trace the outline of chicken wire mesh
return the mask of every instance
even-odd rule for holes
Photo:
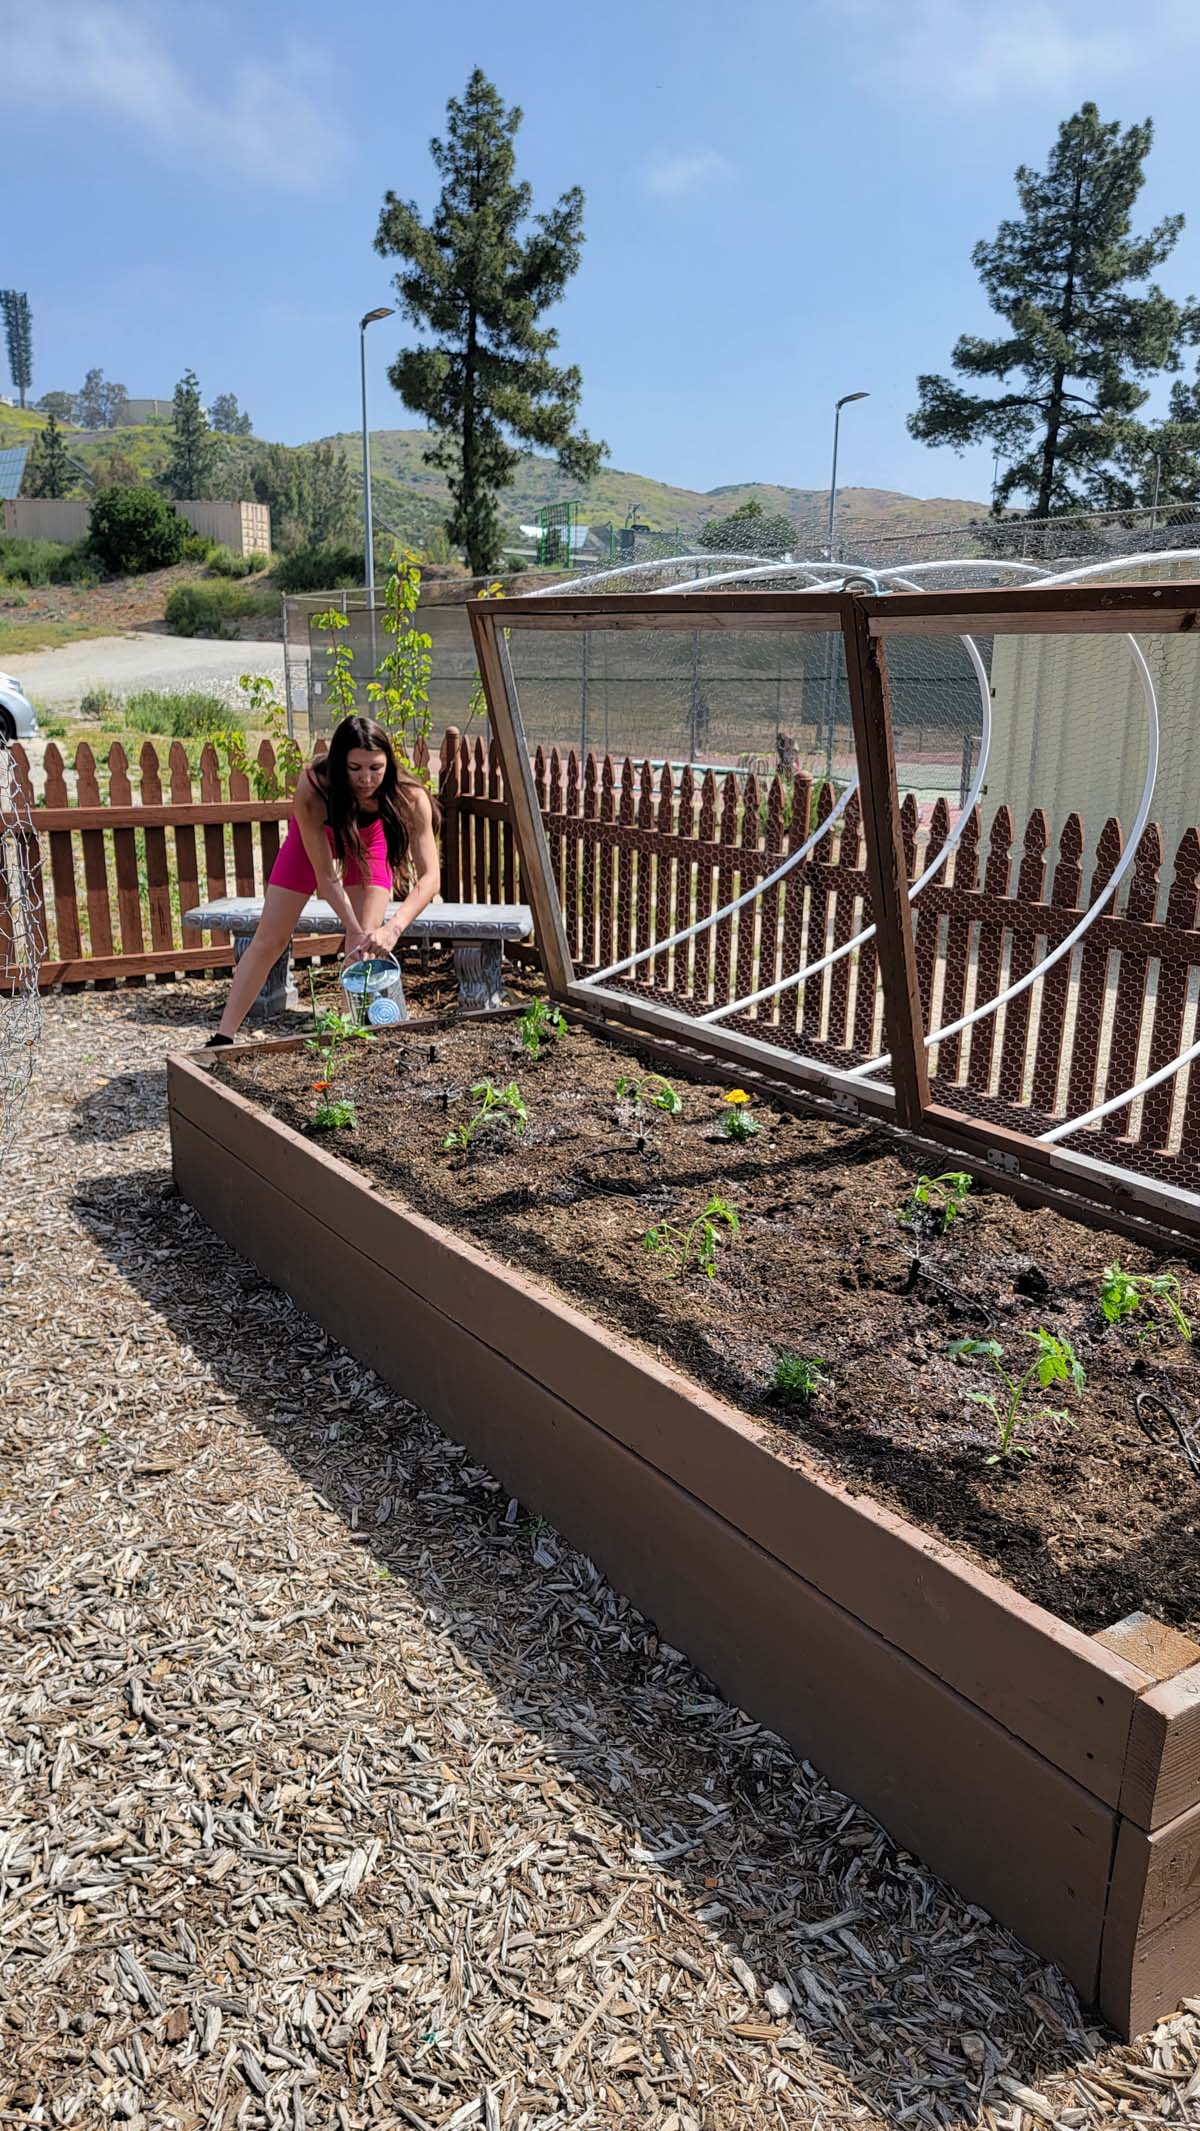
[[[37,871],[37,842],[30,815],[31,797],[27,780],[5,742],[0,738],[0,1172],[4,1166],[20,1127],[24,1095],[32,1074],[40,1023],[39,971],[45,948]]]

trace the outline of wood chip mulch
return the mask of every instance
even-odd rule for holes
[[[14,1158],[0,1195],[0,2124],[164,2131],[542,2131],[617,2126],[657,2131],[892,2131],[912,2125],[991,2131],[1200,2124],[1200,1999],[1129,2049],[1107,2036],[1056,1973],[896,1848],[871,1819],[710,1687],[582,1558],[203,1228],[169,1183],[163,1059],[211,1026],[215,989],[198,984],[53,997]]]

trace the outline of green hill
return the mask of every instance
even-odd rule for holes
[[[508,538],[521,545],[520,526],[535,524],[539,509],[574,497],[584,523],[624,525],[632,518],[654,531],[678,535],[682,547],[694,545],[704,525],[756,497],[766,512],[791,518],[802,544],[823,538],[828,491],[749,481],[700,492],[608,466],[584,486],[567,481],[551,458],[523,452],[502,506]],[[419,550],[437,538],[450,506],[446,476],[423,461],[428,433],[415,428],[371,432],[373,495],[377,524]],[[839,493],[839,525],[844,538],[858,531],[901,533],[969,523],[988,514],[984,503],[958,498],[921,499],[893,491],[847,487]],[[115,459],[119,475],[152,480],[165,469],[170,449],[170,425],[161,423],[90,432],[63,425],[64,443],[74,459],[94,471]],[[222,437],[218,491],[229,498],[250,485],[239,482],[239,470],[249,465],[263,440],[250,437]],[[0,407],[0,445],[32,442],[44,419],[34,412]],[[361,437],[352,431],[332,438],[347,458],[356,486],[360,477]]]
[[[552,459],[523,452],[503,505],[505,521],[515,538],[519,525],[534,523],[539,508],[573,497],[579,501],[583,522],[625,524],[631,512],[654,531],[678,531],[685,543],[693,542],[706,522],[730,513],[753,497],[769,512],[786,514],[802,533],[818,534],[824,527],[828,501],[827,489],[802,489],[766,482],[745,482],[700,492],[605,466],[591,483],[580,485],[568,482]],[[892,491],[846,487],[839,492],[839,522],[844,533],[855,527],[903,531],[969,523],[988,513],[985,503],[959,498],[920,499]],[[371,432],[373,486],[379,475],[405,494],[414,508],[443,517],[449,500],[445,475],[424,463],[426,432],[415,428]],[[354,466],[361,452],[361,439],[352,433],[334,437]]]

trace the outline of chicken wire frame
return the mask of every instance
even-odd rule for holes
[[[887,638],[901,635],[1184,634],[1200,629],[1200,583],[1168,581],[877,593],[850,586],[837,591],[608,594],[587,598],[531,596],[501,599],[470,611],[470,622],[534,914],[538,946],[550,991],[588,1018],[613,1020],[709,1054],[718,1066],[737,1063],[765,1070],[800,1094],[830,1098],[838,1111],[886,1120],[936,1153],[945,1149],[1007,1187],[1166,1242],[1200,1253],[1200,1194],[940,1102],[930,1092],[904,850],[886,669]],[[657,628],[807,630],[842,635],[861,796],[866,865],[878,930],[878,962],[890,1059],[891,1086],[712,1022],[577,977],[553,877],[507,636],[512,628],[572,630]]]

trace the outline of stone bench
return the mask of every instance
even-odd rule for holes
[[[401,944],[416,941],[448,942],[453,948],[460,1012],[498,1008],[506,1003],[503,985],[503,945],[528,939],[533,929],[532,913],[526,905],[451,903],[438,901],[417,916],[406,929]],[[232,935],[236,959],[248,946],[262,914],[263,898],[226,896],[185,912],[183,925],[198,931],[222,930]],[[292,968],[291,943],[271,969],[250,1011],[250,1019],[267,1019],[300,1004]],[[312,935],[342,934],[342,924],[329,904],[312,898],[301,911],[294,933]],[[408,1018],[401,987],[390,994]],[[399,906],[391,904],[389,915]]]

